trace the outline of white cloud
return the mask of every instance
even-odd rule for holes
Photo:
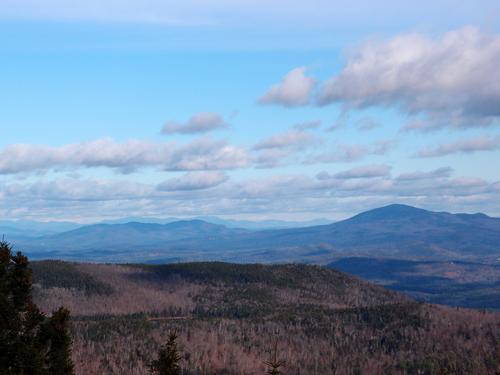
[[[253,147],[255,150],[272,149],[290,148],[299,149],[303,149],[311,145],[315,141],[314,136],[306,132],[302,131],[288,131],[288,132],[277,134],[265,139],[260,141]]]
[[[257,165],[257,168],[276,168],[282,166],[286,164],[285,162],[287,158],[291,156],[294,152],[293,150],[280,148],[273,148],[269,149],[265,149],[259,152],[257,157],[255,161]]]
[[[227,127],[228,126],[222,116],[216,113],[208,112],[201,112],[194,115],[185,123],[179,123],[174,121],[170,121],[165,124],[162,129],[162,134],[176,134],[174,133],[184,134],[205,133],[214,130]]]
[[[403,173],[398,176],[396,180],[405,181],[411,181],[431,179],[448,178],[453,173],[453,169],[449,167],[442,167],[430,171],[422,172],[424,171],[419,171],[407,173]]]
[[[305,164],[327,163],[344,162],[353,162],[361,160],[370,155],[383,155],[390,151],[390,149],[394,146],[394,142],[390,140],[379,140],[370,145],[352,144],[340,144],[336,145],[334,150],[310,155],[305,160]]]
[[[500,136],[493,137],[485,136],[475,138],[463,140],[455,142],[442,144],[435,147],[422,149],[417,154],[417,156],[422,158],[443,156],[458,153],[470,153],[482,151],[500,150]]]
[[[335,179],[361,179],[365,178],[386,177],[390,175],[391,167],[387,165],[368,165],[350,169],[345,171],[339,172],[332,175],[326,172],[320,172],[317,176],[318,180]]]
[[[286,132],[274,135],[268,138],[262,140],[255,144],[253,149],[259,153],[255,161],[256,161],[258,168],[275,168],[284,165],[287,160],[288,162],[291,156],[299,156],[298,153],[318,143],[315,137],[309,133],[299,130],[291,130]]]
[[[305,67],[300,67],[294,69],[287,73],[280,83],[274,85],[265,93],[260,97],[258,101],[260,104],[269,105],[275,104],[287,107],[295,107],[308,104],[311,93],[314,88],[316,83],[314,78],[305,76]]]
[[[44,176],[38,181],[9,182],[0,181],[0,214],[4,217],[57,218],[61,220],[76,217],[83,219],[124,216],[165,216],[165,212],[173,216],[212,214],[217,215],[232,215],[257,214],[261,216],[309,214],[315,216],[338,217],[340,211],[350,214],[388,203],[400,202],[435,209],[457,210],[469,212],[484,211],[491,213],[500,213],[500,182],[468,176],[449,178],[446,171],[408,172],[409,178],[393,177],[384,174],[382,168],[376,173],[366,166],[364,172],[361,167],[322,177],[310,177],[302,175],[274,175],[248,179],[233,180],[222,183],[224,175],[220,173],[190,173],[175,179],[169,179],[162,188],[155,184],[137,183],[125,176],[122,180],[77,179],[65,178],[46,181]]]
[[[231,145],[224,141],[218,140],[213,140],[209,138],[202,138],[177,148],[169,155],[168,163],[163,164],[163,170],[176,170],[180,171],[184,170],[188,171],[203,170],[234,169],[246,167],[250,165],[250,159],[245,149]]]
[[[10,174],[58,169],[75,168],[105,167],[117,170],[121,172],[130,172],[138,168],[147,167],[153,167],[168,170],[206,170],[229,169],[245,167],[249,164],[249,157],[244,149],[228,144],[224,141],[202,138],[181,146],[173,142],[167,143],[158,143],[136,140],[130,140],[124,143],[117,143],[111,139],[105,138],[91,141],[57,147],[53,147],[25,144],[19,144],[9,145],[0,151],[0,174]]]
[[[228,180],[228,176],[224,173],[219,171],[203,171],[199,172],[189,172],[180,177],[166,180],[157,185],[157,190],[162,191],[180,191],[203,190],[217,186]]]
[[[322,88],[319,98],[319,104],[339,102],[349,107],[389,106],[399,108],[402,112],[410,114],[421,114],[426,119],[410,124],[407,129],[426,129],[449,126],[462,127],[473,127],[490,125],[500,120],[500,76],[498,72],[498,61],[500,61],[500,36],[486,34],[475,28],[467,27],[462,29],[450,32],[438,39],[431,39],[418,34],[411,34],[399,36],[384,42],[368,42],[349,57],[346,65],[339,74],[330,79]]]

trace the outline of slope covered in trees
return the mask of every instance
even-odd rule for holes
[[[286,363],[279,371],[284,374],[494,374],[500,370],[500,315],[486,312],[448,308],[418,303],[406,297],[339,272],[316,266],[298,265],[240,265],[221,263],[197,263],[154,266],[85,264],[57,262],[33,263],[36,301],[47,311],[60,304],[67,306],[73,311],[74,360],[77,374],[145,374],[172,331],[177,332],[181,366],[185,374],[263,374],[270,368],[264,363],[271,359],[276,344],[277,359]],[[75,283],[71,285],[54,274],[70,271],[75,275]],[[92,289],[87,285],[100,285]]]

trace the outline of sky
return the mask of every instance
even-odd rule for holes
[[[267,219],[306,220],[316,218],[341,219],[362,211],[392,203],[402,203],[433,210],[500,215],[500,4],[496,1],[328,1],[122,0],[0,0],[0,219],[89,222],[120,217],[192,217],[204,215],[258,220]]]

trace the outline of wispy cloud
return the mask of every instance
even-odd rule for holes
[[[184,123],[180,123],[173,121],[169,121],[163,126],[162,131],[163,134],[186,134],[205,133],[214,130],[227,127],[228,126],[223,117],[217,113],[207,112],[201,112],[192,116],[188,121]]]
[[[390,175],[391,167],[387,165],[366,165],[339,172],[334,174],[330,174],[324,171],[319,173],[316,177],[320,180],[335,179],[359,179],[381,177],[386,177]]]
[[[255,160],[258,168],[275,168],[284,165],[287,160],[293,155],[297,155],[301,152],[314,145],[319,143],[317,139],[311,134],[302,130],[291,130],[286,132],[273,135],[258,142],[253,146],[253,150],[258,153],[256,160]]]
[[[333,151],[322,152],[309,155],[305,160],[305,164],[325,163],[346,162],[348,163],[358,161],[370,155],[383,155],[390,151],[394,145],[394,141],[390,140],[379,140],[371,144],[366,145],[360,144],[340,144],[336,145]]]
[[[274,135],[268,138],[264,139],[260,141],[253,147],[255,150],[289,148],[302,149],[312,144],[315,140],[314,136],[304,131],[297,131],[294,130]]]
[[[500,136],[493,137],[483,136],[475,138],[463,140],[455,142],[442,144],[435,147],[426,148],[419,151],[416,156],[421,158],[436,157],[459,153],[472,153],[482,151],[500,150]]]
[[[447,178],[451,176],[453,169],[449,167],[442,167],[429,171],[420,171],[405,173],[400,174],[396,179],[400,181],[414,181],[421,180],[434,179]]]
[[[203,171],[199,172],[189,172],[180,177],[169,179],[157,185],[157,190],[162,191],[182,191],[203,190],[217,186],[228,180],[228,176],[224,173],[219,171]]]

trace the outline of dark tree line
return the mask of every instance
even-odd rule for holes
[[[14,255],[8,242],[0,241],[0,374],[5,375],[73,375],[74,371],[71,359],[71,340],[68,327],[70,316],[68,309],[61,308],[56,311],[49,318],[32,302],[32,276],[27,257],[18,252]]]

